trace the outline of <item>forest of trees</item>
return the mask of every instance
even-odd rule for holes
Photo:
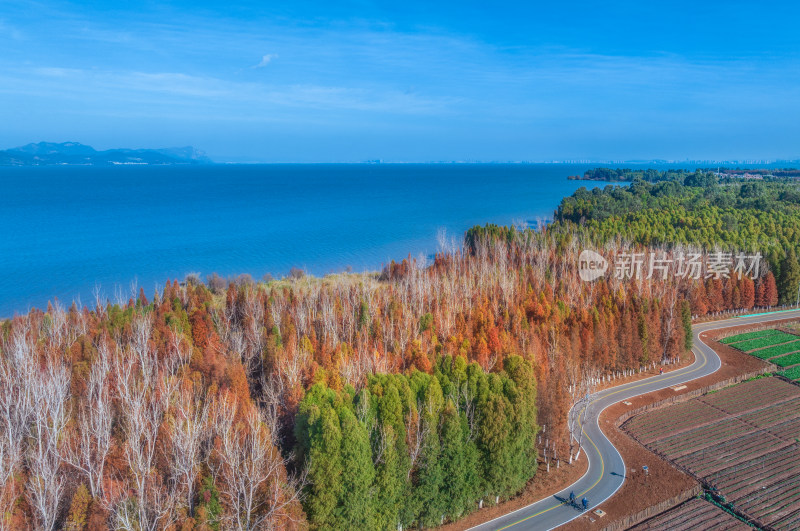
[[[763,269],[756,279],[738,275],[697,279],[605,276],[593,282],[581,282],[577,270],[580,250],[594,247],[613,263],[618,251],[684,252],[689,244],[654,247],[679,233],[696,244],[720,241],[732,247],[749,243],[794,246],[791,186],[752,191],[742,186],[703,189],[672,183],[576,193],[561,205],[558,222],[540,231],[490,226],[469,230],[463,245],[442,243],[442,250],[429,265],[411,259],[389,264],[381,274],[343,274],[317,278],[301,275],[255,283],[248,279],[170,282],[151,296],[133,289],[129,299],[110,302],[99,296],[92,307],[64,309],[57,304],[3,322],[0,332],[0,526],[5,529],[137,530],[429,528],[517,494],[536,473],[582,458],[576,425],[567,412],[596,386],[647,366],[680,360],[691,346],[691,316],[776,304],[782,279]],[[772,221],[744,205],[761,200],[778,204]],[[731,235],[715,223],[732,210],[743,230]],[[708,208],[708,214],[688,209],[693,203]]]
[[[714,174],[719,176],[723,182],[735,182],[744,176],[748,176],[767,181],[786,181],[800,177],[800,170],[793,168],[760,168],[752,169],[728,168],[700,169],[693,171],[682,169],[674,169],[658,170],[651,168],[632,169],[628,168],[598,167],[585,171],[583,175],[569,176],[569,180],[588,180],[610,182],[632,182],[638,180],[654,183],[673,181],[683,184],[687,178],[693,175],[709,175]]]
[[[713,174],[698,172],[686,176],[683,182],[671,181],[654,184],[638,180],[628,187],[608,187],[589,191],[583,188],[563,200],[556,214],[556,224],[551,230],[581,231],[599,245],[621,240],[644,246],[698,245],[706,249],[738,250],[763,253],[777,282],[781,303],[796,303],[800,281],[800,183],[789,181],[768,182],[760,181],[732,181],[719,184]]]
[[[93,310],[52,306],[46,312],[36,311],[3,323],[0,366],[0,504],[2,529],[119,529],[142,530],[173,529],[290,529],[304,525],[297,480],[288,475],[274,432],[250,394],[246,373],[239,357],[226,356],[210,313],[212,298],[209,290],[180,287],[175,281],[149,302],[143,291],[127,304],[99,305]]]
[[[309,524],[321,529],[394,529],[398,522],[431,527],[470,512],[482,497],[490,500],[511,495],[519,491],[536,471],[536,383],[531,363],[518,356],[505,357],[502,371],[488,374],[476,363],[467,364],[464,357],[445,356],[439,359],[432,375],[414,369],[406,374],[378,374],[368,376],[366,386],[357,393],[350,384],[340,391],[331,389],[323,382],[313,385],[300,404],[295,426],[300,454],[310,465],[308,477],[311,489],[307,505]]]
[[[691,283],[606,279],[582,284],[575,275],[579,236],[557,242],[550,233],[508,230],[498,239],[491,230],[471,231],[471,246],[441,254],[426,268],[412,260],[390,265],[381,276],[344,274],[320,279],[305,277],[257,285],[243,281],[212,290],[202,284],[168,284],[149,300],[143,291],[129,301],[33,312],[3,323],[0,385],[3,524],[6,528],[133,529],[236,529],[345,528],[367,523],[381,529],[441,523],[519,492],[541,463],[574,460],[580,451],[566,412],[597,383],[645,365],[680,358],[690,345],[690,313],[754,306],[765,295],[769,280],[730,279]]]

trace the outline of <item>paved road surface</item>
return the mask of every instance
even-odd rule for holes
[[[590,509],[604,502],[620,488],[624,480],[625,466],[620,454],[600,430],[598,422],[599,414],[606,408],[620,401],[643,394],[674,386],[712,374],[720,368],[721,361],[714,351],[700,340],[700,333],[708,330],[783,319],[800,316],[800,310],[793,310],[733,318],[693,326],[695,362],[691,365],[675,371],[603,390],[590,397],[583,428],[583,452],[581,459],[588,455],[590,465],[585,475],[575,483],[557,494],[473,528],[479,531],[514,529],[514,531],[549,530],[566,523],[583,513],[559,500],[565,500],[572,490],[578,499],[588,498]]]

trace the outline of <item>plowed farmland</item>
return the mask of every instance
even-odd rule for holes
[[[763,378],[744,383],[676,405],[635,416],[623,424],[623,429],[638,441],[695,477],[725,505],[758,525],[778,529],[800,529],[800,402],[800,387],[776,378]]]
[[[699,498],[694,498],[631,528],[630,531],[669,530],[674,530],[678,529],[686,531],[696,530],[735,531],[748,531],[752,528],[722,509],[711,503]]]

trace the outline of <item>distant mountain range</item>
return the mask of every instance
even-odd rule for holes
[[[90,146],[74,142],[55,143],[45,142],[40,142],[5,150],[0,150],[0,165],[26,166],[39,165],[100,165],[141,164],[160,165],[183,164],[203,164],[212,162],[203,152],[190,147],[155,149],[113,149],[101,151],[96,150]]]

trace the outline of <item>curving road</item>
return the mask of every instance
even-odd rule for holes
[[[583,427],[583,449],[589,460],[588,470],[582,478],[559,493],[485,523],[472,529],[482,531],[511,529],[515,531],[534,530],[549,530],[569,522],[583,513],[561,502],[568,497],[570,491],[574,491],[578,500],[585,496],[589,499],[590,509],[602,503],[614,494],[623,484],[626,469],[621,455],[601,431],[598,422],[599,415],[606,408],[620,401],[697,379],[716,372],[722,364],[716,353],[701,340],[700,334],[708,330],[785,319],[800,316],[800,309],[732,318],[693,326],[695,360],[693,364],[678,370],[607,389],[590,396]]]

